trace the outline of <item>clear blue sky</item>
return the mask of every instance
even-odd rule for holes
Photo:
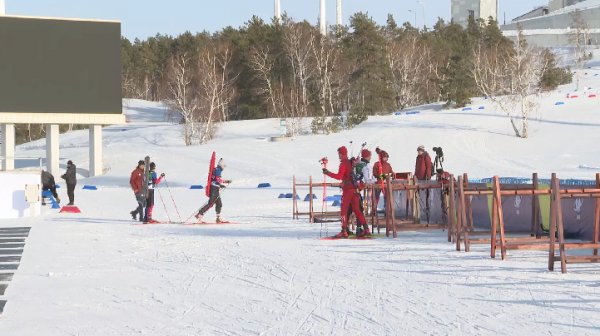
[[[254,15],[269,20],[273,15],[274,0],[121,0],[6,0],[7,15],[23,15],[107,19],[113,19],[122,21],[123,35],[131,39],[138,37],[142,39],[159,33],[163,34],[176,35],[186,31],[196,32],[206,30],[213,32],[230,25],[236,27],[241,25]],[[345,24],[351,14],[360,11],[367,11],[378,23],[384,23],[388,13],[392,13],[398,22],[415,21],[414,13],[408,10],[417,10],[417,25],[422,26],[425,21],[429,27],[440,17],[448,20],[450,16],[450,0],[421,0],[424,6],[419,5],[418,0],[344,0],[344,14]],[[317,23],[319,7],[319,0],[282,0],[282,9],[297,20],[306,19],[311,22]],[[547,3],[547,0],[500,0],[499,20],[502,24],[504,12],[506,13],[507,21],[539,5]],[[328,0],[328,24],[335,24],[335,0]]]

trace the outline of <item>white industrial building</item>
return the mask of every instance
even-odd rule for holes
[[[498,5],[498,0],[452,0],[451,5],[451,13],[452,21],[466,27],[471,16],[474,20],[481,19],[488,20],[490,17],[497,21]]]
[[[501,27],[505,35],[510,38],[516,38],[520,26],[526,38],[530,44],[542,47],[547,47],[568,46],[573,44],[573,36],[577,30],[583,30],[585,35],[585,43],[589,45],[600,45],[600,0],[549,0],[546,11],[536,11],[525,14],[515,19],[509,24],[504,25]],[[583,22],[583,27],[575,21]]]

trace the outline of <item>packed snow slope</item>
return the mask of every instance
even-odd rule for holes
[[[582,75],[581,92],[575,92],[572,85],[565,86],[554,92],[544,94],[538,109],[530,118],[530,138],[524,139],[515,137],[509,120],[485,99],[474,99],[471,110],[456,109],[446,110],[437,104],[408,109],[420,114],[375,116],[354,129],[331,135],[300,136],[289,142],[268,142],[270,136],[280,135],[279,119],[272,119],[228,122],[221,125],[216,139],[204,145],[188,147],[182,146],[181,126],[164,121],[168,116],[168,110],[159,103],[131,100],[125,100],[125,111],[130,121],[127,125],[106,127],[104,131],[105,153],[105,166],[111,170],[105,176],[88,182],[106,186],[127,186],[126,172],[131,170],[137,161],[149,154],[162,170],[170,174],[171,183],[187,187],[190,183],[203,184],[207,162],[213,149],[228,162],[228,175],[235,180],[238,187],[254,187],[259,181],[267,181],[280,187],[289,187],[293,174],[300,177],[321,176],[318,159],[327,155],[335,161],[337,148],[353,141],[355,153],[362,142],[366,142],[371,150],[378,146],[389,152],[391,163],[395,171],[413,171],[417,146],[425,145],[433,156],[432,146],[441,146],[445,150],[445,168],[454,173],[467,173],[474,178],[486,178],[494,175],[528,177],[535,171],[545,178],[555,171],[562,178],[594,179],[594,171],[585,168],[600,167],[600,151],[596,145],[600,138],[600,63],[597,69],[586,69]],[[61,158],[73,159],[86,177],[88,136],[86,130],[61,135]],[[45,139],[19,146],[16,156],[45,157]],[[576,94],[579,98],[565,98]],[[554,105],[561,101],[565,105]]]
[[[447,170],[458,173],[467,172],[472,177],[527,176],[536,171],[544,177],[555,171],[563,178],[592,179],[600,164],[600,98],[587,98],[600,88],[600,63],[582,73],[582,85],[592,89],[576,92],[579,98],[565,98],[574,93],[572,84],[545,96],[537,114],[532,117],[530,139],[514,138],[509,121],[484,99],[475,100],[470,111],[442,109],[437,105],[414,108],[420,114],[375,116],[354,129],[332,135],[300,136],[289,142],[267,142],[268,137],[279,134],[279,120],[238,121],[223,124],[216,139],[205,145],[183,147],[180,126],[168,121],[166,109],[161,104],[132,100],[124,101],[129,124],[104,128],[106,176],[86,179],[88,134],[80,130],[60,136],[61,158],[74,160],[81,172],[79,184],[99,185],[99,191],[76,190],[76,202],[83,214],[67,215],[48,210],[41,218],[0,221],[0,226],[32,226],[20,267],[8,287],[6,308],[0,319],[0,335],[470,335],[600,335],[600,269],[595,265],[572,265],[567,275],[547,271],[547,253],[510,251],[508,261],[490,260],[486,246],[476,246],[472,253],[456,252],[442,232],[404,232],[396,239],[321,241],[318,236],[336,233],[339,224],[317,225],[291,219],[291,200],[276,199],[279,193],[291,191],[292,176],[321,178],[319,157],[335,157],[338,146],[366,141],[371,149],[378,145],[390,152],[390,161],[396,171],[412,171],[417,145],[444,147]],[[224,216],[240,224],[216,226],[138,225],[128,217],[136,203],[128,186],[129,174],[138,160],[149,154],[168,180],[157,189],[155,218],[164,221],[186,219],[207,199],[201,190],[188,190],[189,185],[205,183],[208,160],[213,149],[228,163],[224,175],[235,182],[223,193]],[[18,147],[17,156],[44,156],[44,139]],[[271,182],[273,189],[255,189],[258,182]],[[66,199],[65,188],[59,189],[60,197]]]

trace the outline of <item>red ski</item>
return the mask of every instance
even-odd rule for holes
[[[375,239],[375,237],[374,236],[370,236],[358,237],[354,235],[352,235],[348,237],[341,237],[333,236],[321,237],[320,240],[364,240]]]
[[[184,225],[221,225],[236,224],[240,224],[239,222],[223,221],[219,222],[204,222],[188,223],[184,223]]]

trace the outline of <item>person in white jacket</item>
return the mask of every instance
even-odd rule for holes
[[[362,172],[363,178],[363,182],[367,184],[375,183],[376,181],[375,177],[373,175],[373,164],[369,161],[371,161],[371,157],[372,155],[370,151],[366,149],[363,149],[361,153],[361,164],[363,164]]]
[[[364,148],[361,154],[361,164],[364,165],[362,169],[363,182],[366,184],[372,184],[377,182],[377,180],[373,174],[373,165],[371,162],[372,155],[370,151]],[[367,191],[366,204],[368,210],[371,206],[371,190]]]

